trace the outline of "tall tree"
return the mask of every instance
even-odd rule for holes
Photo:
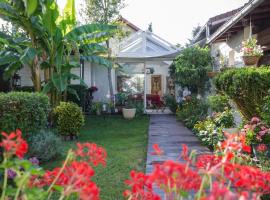
[[[124,7],[125,7],[124,0],[85,0],[86,7],[81,11],[86,15],[86,20],[93,23],[112,24],[113,24],[120,14],[120,10]],[[109,88],[111,100],[112,100],[114,104],[114,94],[112,80],[112,66],[107,68],[108,76]],[[109,59],[111,59],[111,55],[110,44],[109,40],[107,40],[106,43],[107,48],[109,49],[107,57]]]

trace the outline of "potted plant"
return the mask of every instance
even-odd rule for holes
[[[257,66],[259,61],[260,57],[263,56],[263,51],[260,45],[257,45],[257,40],[255,38],[251,37],[246,41],[243,42],[243,49],[242,47],[243,55],[243,60],[246,66]]]
[[[130,100],[126,102],[126,104],[122,110],[123,116],[125,119],[133,119],[135,117],[136,113],[136,108],[132,101]]]
[[[95,102],[92,104],[91,111],[94,113],[96,113],[96,115],[101,115],[102,103],[103,102]]]

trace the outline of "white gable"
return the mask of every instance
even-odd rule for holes
[[[148,31],[138,31],[130,36],[130,37],[126,39],[119,44],[119,52],[116,53],[116,57],[121,58],[149,58],[166,56],[171,55],[175,55],[179,53],[179,49],[173,45],[159,37],[153,33]]]

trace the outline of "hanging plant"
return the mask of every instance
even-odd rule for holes
[[[261,46],[259,45],[257,45],[257,40],[253,37],[252,37],[247,40],[243,42],[243,46],[242,50],[243,54],[243,60],[245,64],[245,65],[249,66],[253,65],[257,66],[259,60],[262,55],[263,57],[263,51]]]

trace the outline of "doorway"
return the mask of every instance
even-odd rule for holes
[[[162,95],[162,82],[161,77],[163,76],[159,75],[152,75],[151,78],[151,94],[158,95]]]

